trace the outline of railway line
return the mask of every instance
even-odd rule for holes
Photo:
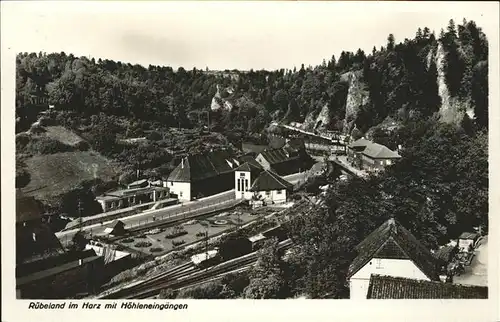
[[[238,271],[242,271],[250,268],[257,260],[257,252],[253,252],[243,256],[227,261],[211,267],[204,268],[196,267],[193,263],[189,262],[180,265],[155,276],[147,280],[121,289],[115,292],[99,297],[99,299],[143,299],[152,298],[158,295],[162,289],[172,288],[173,289],[179,289],[203,283],[207,281],[220,278],[227,274]],[[291,240],[288,239],[279,243],[278,248],[285,249],[291,246]]]

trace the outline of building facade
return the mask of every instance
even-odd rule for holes
[[[382,145],[363,138],[362,138],[350,144],[347,148],[347,160],[354,166],[360,169],[370,171],[377,171],[382,170],[387,166],[391,165],[402,157],[399,154]]]
[[[420,280],[433,281],[440,281],[439,274],[439,264],[432,254],[407,230],[394,219],[389,219],[373,232],[355,248],[358,254],[353,261],[349,269],[348,278],[351,299],[366,299],[371,276],[374,274]]]
[[[106,193],[103,195],[96,197],[97,202],[101,205],[103,212],[106,212],[129,207],[140,204],[159,201],[170,198],[170,191],[168,187],[147,186],[143,187],[126,189],[118,190]]]
[[[287,201],[289,195],[293,190],[293,185],[272,171],[266,170],[259,174],[252,184],[249,190],[251,194],[250,203],[254,206],[259,206],[284,203]]]

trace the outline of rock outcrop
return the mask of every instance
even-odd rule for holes
[[[344,121],[343,133],[350,133],[356,120],[360,107],[368,103],[369,99],[369,94],[364,85],[362,81],[360,80],[362,73],[360,70],[355,72],[350,72],[342,75],[341,80],[347,81],[349,85],[346,103],[346,109]]]

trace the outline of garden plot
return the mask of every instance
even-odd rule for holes
[[[235,210],[233,211],[220,213],[210,217],[198,220],[192,220],[176,226],[167,228],[156,228],[138,235],[119,240],[117,243],[149,255],[162,255],[173,250],[181,248],[186,245],[205,240],[207,230],[210,237],[236,228],[260,217],[264,215],[266,211],[253,212],[241,210]]]

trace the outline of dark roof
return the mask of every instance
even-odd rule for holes
[[[249,191],[269,191],[273,190],[292,189],[293,185],[287,181],[271,171],[263,171],[259,176],[253,183]]]
[[[267,149],[269,147],[266,145],[259,145],[251,143],[242,143],[242,151],[245,153],[251,152],[257,154]]]
[[[283,137],[274,135],[270,135],[268,139],[269,139],[269,147],[272,149],[278,149],[284,147],[286,143],[286,139]]]
[[[363,267],[373,258],[410,259],[430,280],[439,280],[439,273],[437,260],[433,256],[414,236],[397,221],[391,218],[385,222],[368,236],[359,244],[355,248],[358,254],[349,268],[348,277],[350,277]]]
[[[42,271],[34,273],[30,275],[25,276],[16,279],[16,286],[21,286],[30,283],[62,273],[69,270],[74,269],[80,266],[79,260],[71,262]],[[82,265],[101,260],[103,262],[103,256],[93,256],[82,259]]]
[[[271,166],[277,164],[287,162],[293,160],[299,159],[299,155],[290,150],[285,148],[280,149],[267,150],[262,152],[261,153],[261,154],[264,158],[266,160],[270,163]]]
[[[235,169],[235,171],[241,171],[252,172],[260,170],[262,170],[262,168],[259,164],[259,166],[256,166],[255,164],[247,162],[245,162]]]
[[[185,182],[191,182],[211,178],[226,173],[232,172],[235,167],[239,166],[239,161],[234,158],[226,151],[214,151],[209,153],[203,154],[190,155],[182,159],[180,164],[172,171],[168,178],[168,181]]]
[[[33,227],[34,226],[20,227],[16,227],[16,263],[23,263],[32,262],[43,258],[47,258],[60,255],[64,250],[59,240],[51,230],[47,224],[41,223]]]
[[[41,219],[41,210],[37,202],[34,197],[25,196],[20,190],[16,190],[16,223],[29,221]]]
[[[122,221],[118,220],[114,220],[111,224],[110,227],[115,228],[120,227],[118,228],[123,228],[125,225]]]
[[[253,156],[249,155],[245,155],[238,158],[241,164],[246,162],[249,163],[254,166],[258,168],[262,169],[262,166],[256,160]]]
[[[375,275],[371,275],[367,296],[367,299],[488,299],[488,288],[479,286],[470,286],[432,281],[427,281],[410,279],[398,277],[394,277]]]

